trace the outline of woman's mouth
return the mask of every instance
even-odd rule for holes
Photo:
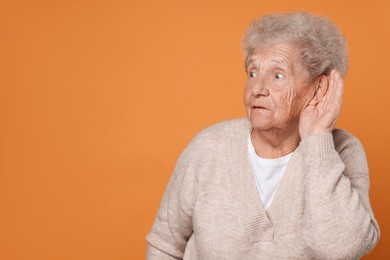
[[[252,106],[252,109],[257,110],[267,110],[269,109],[263,106]]]

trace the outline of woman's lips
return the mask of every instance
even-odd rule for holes
[[[252,109],[257,110],[268,110],[268,108],[261,106],[252,106]]]

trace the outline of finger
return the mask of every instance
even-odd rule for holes
[[[335,75],[334,88],[332,100],[329,100],[329,103],[332,104],[333,108],[337,110],[338,112],[339,113],[341,109],[343,98],[343,80],[339,72],[336,72]]]
[[[334,100],[335,94],[335,85],[337,82],[337,78],[336,71],[334,68],[330,73],[328,83],[328,88],[326,93],[324,96],[323,100],[330,101]]]
[[[337,70],[335,70],[334,75],[335,79],[334,84],[334,100],[339,100],[340,96],[342,99],[343,91],[343,80],[340,74]]]
[[[339,78],[337,83],[336,92],[336,99],[340,105],[342,103],[344,91],[344,80],[342,79],[340,75],[339,74]]]

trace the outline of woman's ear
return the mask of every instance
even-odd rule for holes
[[[315,89],[314,95],[310,103],[311,105],[315,105],[325,96],[328,89],[328,85],[329,81],[328,76],[324,75],[322,75],[315,81],[314,85]]]

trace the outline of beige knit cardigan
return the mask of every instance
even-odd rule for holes
[[[368,195],[369,187],[368,170],[364,151],[359,141],[350,134],[342,130],[334,130],[333,134],[313,136],[301,141],[287,165],[286,171],[269,209],[265,211],[259,196],[251,166],[247,148],[248,136],[251,126],[247,119],[235,119],[212,126],[198,134],[183,152],[178,161],[164,196],[152,229],[147,237],[147,259],[314,259],[357,259],[375,246],[379,239],[379,228],[371,209]]]

